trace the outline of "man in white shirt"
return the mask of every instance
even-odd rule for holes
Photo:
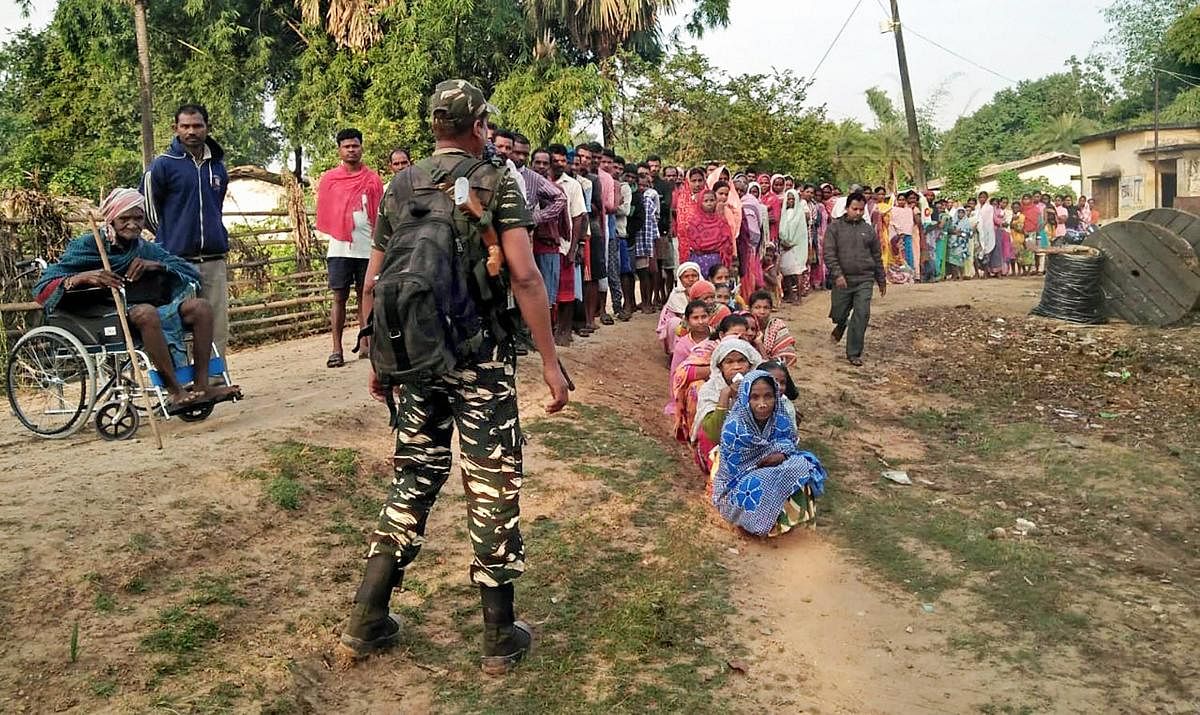
[[[364,325],[370,310],[370,299],[363,292],[368,262],[371,255],[373,229],[384,187],[379,175],[362,164],[362,134],[356,129],[342,129],[337,136],[340,165],[322,174],[317,191],[317,214],[316,227],[319,236],[328,242],[327,256],[329,285],[334,297],[331,313],[331,325],[333,349],[327,361],[327,367],[334,368],[344,365],[342,344],[346,311],[350,289],[354,287],[357,299],[360,326]],[[364,344],[357,347],[360,359],[368,357]]]
[[[568,165],[567,149],[562,144],[553,144],[548,149],[551,159],[549,175],[567,196],[567,213],[571,222],[572,235],[570,241],[562,246],[562,267],[559,286],[556,319],[554,329],[556,345],[565,347],[572,343],[572,331],[574,320],[575,299],[581,295],[582,276],[577,264],[576,258],[588,236],[588,206],[581,182],[567,173]]]

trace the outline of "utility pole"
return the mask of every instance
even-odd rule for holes
[[[1154,194],[1154,201],[1153,208],[1160,208],[1159,165],[1159,122],[1160,100],[1160,72],[1154,68],[1154,141],[1153,168]]]
[[[146,7],[149,0],[133,0],[134,21],[139,69],[139,79],[143,170],[147,170],[156,153],[153,132],[152,97],[150,79],[150,66],[146,12]]]
[[[895,38],[910,147],[914,170],[914,179],[918,188],[923,190],[926,185],[926,180],[918,127],[903,39],[898,7],[898,0],[891,0],[892,22],[892,30]]]

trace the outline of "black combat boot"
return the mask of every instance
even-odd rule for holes
[[[530,651],[532,643],[532,629],[524,622],[515,620],[513,604],[514,592],[513,585],[509,583],[499,587],[480,587],[484,619],[483,654],[480,666],[485,674],[496,676],[506,675]]]
[[[355,596],[355,604],[347,624],[341,634],[340,643],[352,651],[355,657],[362,658],[395,645],[400,635],[400,624],[398,619],[389,613],[389,604],[392,591],[400,585],[404,572],[397,567],[395,556],[381,554],[368,558],[363,580]]]

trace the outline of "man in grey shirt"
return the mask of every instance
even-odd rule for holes
[[[828,271],[834,282],[831,298],[830,317],[834,324],[831,336],[834,343],[838,343],[849,328],[845,354],[852,365],[861,366],[865,335],[869,321],[873,284],[878,284],[881,296],[886,295],[887,283],[881,257],[881,247],[872,225],[864,220],[865,198],[861,192],[853,192],[848,197],[845,215],[832,221],[825,237],[824,258]]]

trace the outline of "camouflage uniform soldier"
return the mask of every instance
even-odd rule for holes
[[[422,548],[428,514],[451,472],[451,431],[458,425],[464,489],[468,503],[468,525],[474,553],[469,576],[480,587],[484,618],[483,671],[503,675],[528,651],[532,640],[529,627],[514,618],[512,582],[525,570],[523,543],[518,529],[523,439],[518,420],[514,345],[486,331],[475,358],[428,382],[404,385],[397,392],[397,436],[394,460],[395,476],[368,549],[366,573],[355,597],[355,606],[340,641],[357,658],[397,643],[401,623],[388,611],[391,592],[400,585],[404,570]],[[550,328],[544,284],[533,257],[528,231],[534,224],[512,175],[506,175],[496,189],[496,196],[480,197],[493,208],[492,224],[497,229],[513,294],[543,362],[543,378],[553,395],[546,412],[560,411],[567,402],[567,382],[558,364]],[[438,183],[465,161],[478,162],[486,143],[488,113],[494,111],[479,89],[460,79],[438,83],[430,102],[436,149],[432,157],[417,164]],[[386,189],[376,226],[367,286],[371,291],[396,221],[396,204]],[[372,373],[370,391],[377,400],[387,400],[378,378]]]

